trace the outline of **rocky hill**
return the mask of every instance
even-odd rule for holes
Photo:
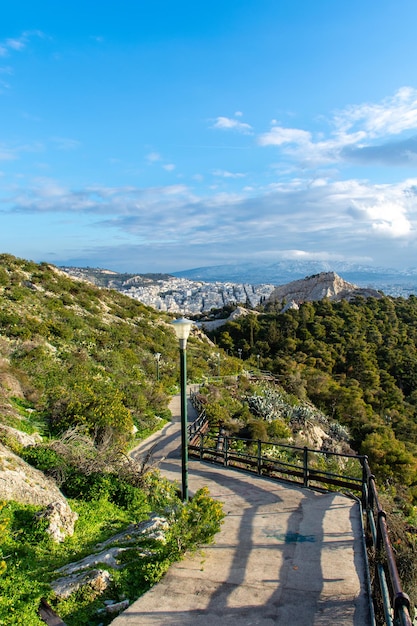
[[[317,301],[326,298],[332,301],[349,300],[360,296],[366,298],[370,297],[381,298],[383,294],[373,289],[359,287],[344,280],[334,272],[322,272],[275,288],[267,301],[271,302],[294,303],[297,305],[307,301]]]

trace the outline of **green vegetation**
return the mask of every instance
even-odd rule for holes
[[[384,297],[332,303],[327,300],[305,303],[298,310],[289,310],[282,314],[277,312],[282,305],[271,305],[260,312],[229,323],[211,335],[221,345],[227,332],[227,345],[236,353],[240,348],[245,359],[256,363],[255,358],[259,354],[261,368],[270,371],[286,391],[302,400],[311,402],[333,421],[347,428],[351,437],[351,444],[354,449],[369,456],[371,466],[377,477],[379,485],[389,487],[399,483],[406,486],[410,504],[417,502],[417,298],[411,295],[407,300]]]
[[[368,455],[371,468],[376,477],[381,500],[389,515],[389,525],[399,571],[406,591],[416,605],[417,560],[417,296],[411,296],[407,299],[384,297],[334,303],[327,300],[304,303],[299,310],[291,310],[281,313],[282,303],[267,305],[243,318],[228,323],[209,335],[220,346],[237,355],[240,350],[247,368],[268,370],[290,404],[297,405],[291,399],[297,398],[304,414],[306,406],[310,414],[319,412],[327,420],[328,426],[356,451]],[[246,401],[245,414],[246,434],[253,438],[266,435],[272,439],[269,422]],[[214,402],[223,410],[222,420],[231,432],[242,431],[242,422],[236,427],[236,414],[225,415],[226,398],[217,392]],[[277,439],[287,436],[282,429],[282,421],[291,428],[291,437],[297,436],[277,401],[275,406],[281,419]],[[250,424],[253,418],[263,421],[262,427]],[[264,399],[270,405],[267,392]],[[271,405],[269,415],[273,413]]]
[[[169,419],[168,400],[178,378],[178,343],[169,325],[171,318],[115,291],[99,288],[89,283],[73,279],[48,264],[36,264],[4,254],[0,256],[0,355],[2,372],[18,381],[20,388],[14,395],[14,412],[5,412],[3,423],[29,431],[33,422],[45,434],[56,436],[75,425],[82,426],[99,441],[109,434],[126,448],[131,444],[134,430],[137,439],[141,439],[162,425],[161,420]],[[212,349],[208,343],[189,338],[188,371],[190,380],[200,380],[216,371],[216,357],[210,357]],[[224,357],[222,365],[225,371],[235,371],[234,359]],[[162,356],[157,382],[155,355],[158,351]]]
[[[59,545],[52,544],[41,521],[34,516],[35,509],[10,502],[0,507],[0,526],[3,536],[0,548],[0,624],[40,624],[35,612],[40,596],[48,598],[68,624],[96,623],[92,617],[105,598],[79,591],[67,601],[55,601],[49,586],[57,567],[88,553],[89,548],[133,522],[144,520],[150,511],[169,511],[170,529],[166,543],[148,544],[153,557],[148,559],[126,553],[124,567],[113,573],[112,598],[133,598],[133,589],[143,590],[149,587],[183,551],[209,539],[220,523],[221,513],[204,492],[186,506],[180,504],[174,489],[155,472],[135,469],[125,461],[127,449],[169,420],[168,401],[178,382],[178,345],[166,314],[161,314],[122,294],[72,278],[53,267],[0,254],[0,441],[54,479],[80,515],[74,535]],[[403,573],[412,581],[416,580],[415,533],[417,510],[417,296],[406,299],[382,297],[332,303],[327,300],[305,303],[298,309],[280,314],[281,304],[266,305],[209,333],[216,346],[195,336],[189,339],[187,355],[189,381],[204,382],[200,397],[215,432],[221,425],[229,434],[247,438],[249,448],[257,438],[271,442],[270,454],[290,455],[273,444],[287,442],[314,447],[331,446],[330,451],[355,451],[368,455],[382,497],[398,520],[398,529],[394,529],[394,543]],[[42,434],[43,444],[23,448],[10,429]],[[253,379],[241,376],[238,384],[234,376],[244,369],[256,372]],[[271,372],[273,380],[261,383],[259,369]],[[155,353],[162,354],[157,381]]]
[[[106,624],[113,619],[102,612],[105,600],[119,601],[128,597],[131,601],[146,591],[161,578],[171,563],[179,559],[185,550],[193,550],[203,543],[208,543],[219,528],[223,516],[220,505],[209,498],[207,491],[201,489],[187,505],[180,502],[173,486],[153,471],[144,481],[142,489],[130,488],[138,492],[139,497],[126,499],[122,502],[115,502],[103,485],[94,493],[90,490],[86,497],[69,500],[71,507],[79,516],[74,535],[61,544],[53,543],[45,532],[45,524],[35,516],[40,507],[18,505],[12,502],[5,504],[0,513],[0,525],[2,532],[0,543],[0,624],[6,626],[20,625],[39,626],[43,623],[36,613],[41,599],[45,597],[68,626],[83,626],[87,624]],[[160,512],[167,518],[169,525],[164,541],[146,536],[140,537],[133,543],[127,539],[121,544],[130,547],[120,555],[120,569],[114,569],[105,565],[111,576],[111,585],[101,592],[87,585],[76,591],[67,599],[56,599],[49,584],[58,576],[56,570],[89,554],[95,546],[132,524],[146,520],[151,510]],[[129,486],[127,482],[120,481],[121,485]]]
[[[103,612],[106,600],[117,602],[127,598],[132,601],[158,581],[172,563],[180,558],[184,552],[194,550],[203,543],[209,543],[219,529],[223,516],[221,505],[211,499],[206,489],[199,490],[189,503],[180,502],[176,486],[161,477],[158,471],[123,454],[110,440],[98,446],[96,441],[74,428],[61,438],[27,447],[20,452],[25,460],[55,480],[78,517],[74,534],[58,544],[53,542],[47,533],[47,523],[37,515],[41,508],[12,502],[4,503],[0,513],[0,575],[0,624],[34,626],[42,623],[36,612],[42,598],[46,598],[69,626],[78,626],[108,623],[112,619]],[[118,566],[104,565],[111,578],[110,587],[96,589],[88,585],[82,586],[67,598],[55,597],[50,584],[60,576],[58,569],[100,550],[97,546],[127,528],[127,534],[113,545],[126,549],[117,558]],[[162,538],[149,535],[135,535],[133,525],[148,520],[151,511],[166,520]]]

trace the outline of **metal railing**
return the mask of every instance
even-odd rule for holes
[[[372,595],[375,607],[382,606],[382,611],[377,611],[377,623],[381,626],[413,626],[410,614],[410,600],[402,588],[394,553],[389,536],[386,515],[380,503],[374,477],[370,470],[367,457],[359,455],[350,455],[282,444],[231,437],[221,429],[214,435],[210,431],[203,405],[195,394],[191,399],[199,415],[194,425],[189,424],[189,456],[203,460],[251,472],[274,479],[289,482],[316,489],[342,491],[360,499],[366,522],[365,527],[368,541],[371,545],[374,552]]]
[[[388,626],[412,626],[410,600],[407,594],[403,591],[392,545],[390,540],[387,522],[387,515],[380,504],[374,476],[371,472],[366,457],[364,463],[363,506],[366,513],[367,531],[367,536],[371,538],[374,552],[374,569],[373,596],[374,600],[380,600],[384,616],[384,623]]]

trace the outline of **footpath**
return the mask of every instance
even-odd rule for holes
[[[336,493],[320,493],[206,463],[189,461],[189,488],[191,494],[206,484],[212,497],[222,502],[226,517],[214,543],[174,564],[160,582],[136,601],[112,622],[112,626],[212,626],[216,625],[269,626],[280,624],[287,626],[372,626],[366,570],[365,551],[359,505],[355,500]],[[180,433],[180,400],[177,395],[170,406],[173,416],[172,422],[137,448],[133,454],[141,458],[153,446],[152,458],[158,461],[162,473],[170,479],[181,482]],[[195,416],[193,407],[188,402],[188,417],[191,422]]]

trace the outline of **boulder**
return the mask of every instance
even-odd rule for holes
[[[74,532],[74,527],[75,523],[78,518],[78,514],[72,511],[67,502],[61,500],[50,503],[43,511],[36,514],[38,519],[46,519],[48,522],[47,534],[49,534],[53,541],[58,543],[63,541],[68,536],[72,536]]]
[[[84,571],[80,573],[74,574],[57,579],[51,583],[51,587],[57,596],[64,599],[68,598],[73,593],[87,584],[93,591],[95,595],[99,595],[105,591],[109,586],[111,582],[111,577],[109,571],[102,569],[93,569],[88,571]]]

